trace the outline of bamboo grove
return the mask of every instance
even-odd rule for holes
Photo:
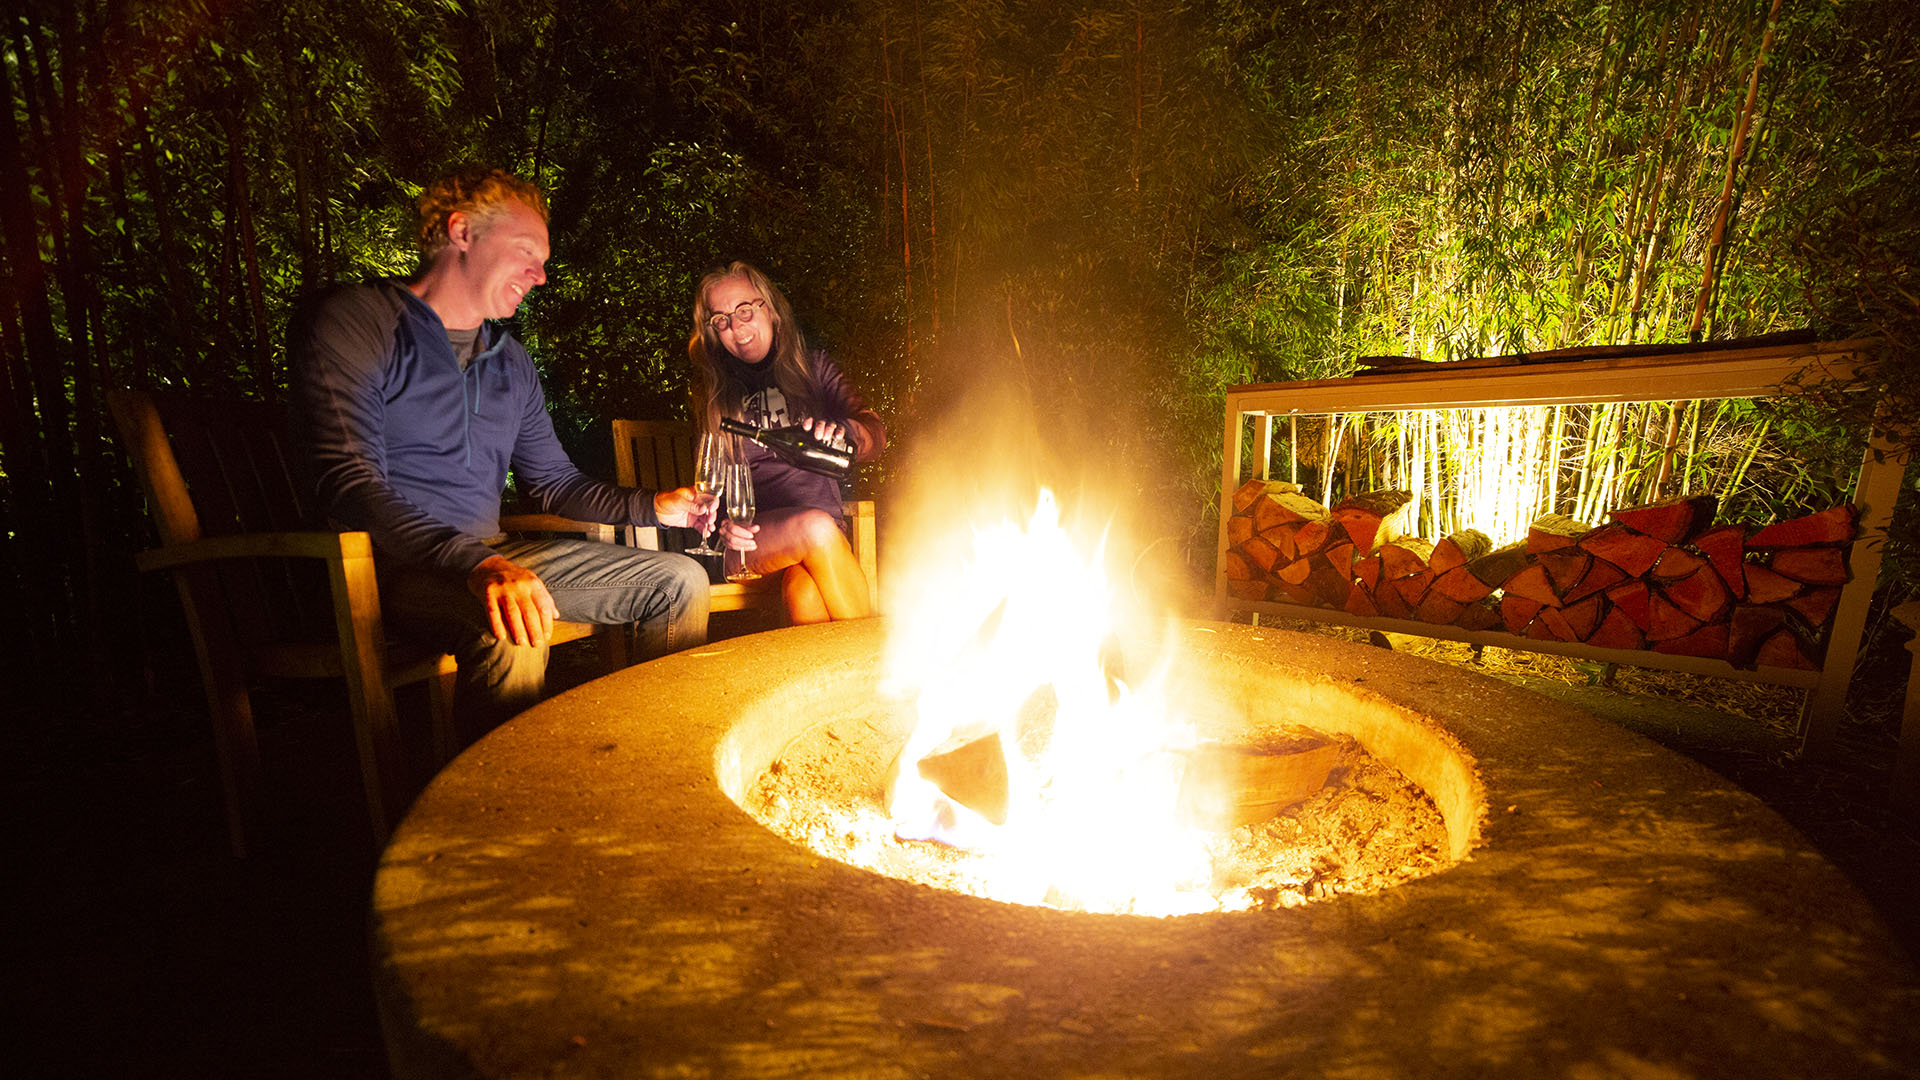
[[[1222,390],[1231,384],[1344,375],[1367,355],[1449,358],[1596,344],[1711,340],[1793,329],[1888,340],[1870,392],[1791,411],[1767,402],[1560,410],[1509,417],[1363,418],[1299,433],[1283,471],[1343,460],[1351,474],[1451,491],[1470,454],[1505,455],[1564,508],[1599,508],[1651,484],[1660,462],[1759,517],[1838,493],[1875,400],[1912,414],[1920,67],[1920,16],[1894,0],[1667,0],[1618,7],[1567,2],[1125,2],[572,0],[7,0],[0,130],[0,229],[3,233],[0,576],[28,657],[48,665],[171,651],[169,595],[132,573],[129,554],[148,542],[143,509],[101,413],[106,386],[165,384],[275,397],[286,385],[281,336],[294,301],[325,282],[409,270],[403,210],[420,183],[454,162],[485,159],[537,179],[553,201],[554,261],[518,327],[545,370],[561,427],[591,467],[609,416],[669,416],[684,408],[686,315],[692,282],[715,260],[741,256],[769,266],[806,322],[906,435],[943,403],[942,382],[1001,373],[1132,489],[1198,565],[1209,562]],[[1893,591],[1913,591],[1904,545],[1889,562]],[[1457,511],[1428,495],[1435,522]]]

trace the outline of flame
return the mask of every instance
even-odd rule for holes
[[[1117,641],[1122,612],[1102,568],[1105,538],[1084,554],[1063,527],[1052,492],[1042,488],[1030,522],[974,529],[972,549],[960,566],[922,575],[922,595],[896,623],[890,639],[886,691],[913,699],[917,722],[896,765],[887,800],[896,835],[903,840],[936,839],[975,852],[993,898],[1095,911],[1172,914],[1214,909],[1208,833],[1180,821],[1179,800],[1186,750],[1198,741],[1191,726],[1170,716],[1157,670],[1136,687],[1128,685]],[[945,750],[996,735],[1005,760],[1005,810],[1000,824],[958,802],[920,774],[920,764]]]

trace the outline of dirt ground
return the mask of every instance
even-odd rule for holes
[[[116,707],[16,690],[0,733],[0,786],[8,819],[5,965],[10,1038],[0,1045],[0,1075],[26,1077],[376,1077],[385,1066],[367,968],[367,905],[377,851],[368,832],[344,700],[302,684],[267,685],[255,700],[277,831],[269,849],[240,862],[227,854],[214,761],[197,683],[190,666],[160,672],[137,708]],[[1920,957],[1920,827],[1886,807],[1894,729],[1885,721],[1847,724],[1835,754],[1817,763],[1797,756],[1792,728],[1798,693],[1633,669],[1613,674],[1555,658],[1488,649],[1476,665],[1485,673],[1579,705],[1698,760],[1768,802],[1860,887],[1914,955]],[[562,687],[598,674],[590,647],[566,646],[556,652],[555,683]],[[1474,664],[1465,646],[1396,638],[1391,646],[1453,664]],[[422,720],[421,702],[402,699],[402,714]]]

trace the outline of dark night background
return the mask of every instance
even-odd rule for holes
[[[275,399],[287,385],[282,337],[292,304],[320,284],[412,269],[407,209],[424,181],[469,159],[500,165],[542,184],[553,206],[551,280],[522,310],[516,327],[543,369],[562,435],[588,470],[608,473],[607,418],[685,416],[690,288],[714,262],[741,257],[764,266],[908,447],[970,375],[990,370],[1051,420],[1045,430],[1105,474],[1197,578],[1212,575],[1223,389],[1234,384],[1341,376],[1376,354],[1444,359],[1600,344],[1718,340],[1788,330],[1884,340],[1877,364],[1850,393],[1726,406],[1711,415],[1687,480],[1721,495],[1723,519],[1771,521],[1844,500],[1869,422],[1915,416],[1920,224],[1920,10],[1902,0],[1780,4],[1678,0],[1617,7],[1568,2],[1007,3],[984,0],[481,2],[474,0],[5,0],[0,74],[0,591],[11,670],[0,741],[13,842],[7,854],[13,1033],[32,1075],[369,1075],[382,1068],[360,950],[372,858],[339,704],[308,687],[268,687],[258,710],[285,837],[249,863],[228,861],[193,655],[171,582],[134,571],[131,554],[154,543],[143,502],[101,403],[110,386],[178,387]],[[1887,609],[1920,591],[1914,478],[1908,479],[1875,598],[1861,695],[1848,738],[1889,747],[1906,653]],[[883,501],[905,458],[892,453],[864,478]],[[1798,789],[1848,782],[1806,770],[1780,782]]]

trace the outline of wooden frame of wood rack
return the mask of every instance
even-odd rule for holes
[[[1823,343],[1737,345],[1724,349],[1659,352],[1612,358],[1517,361],[1513,358],[1412,365],[1404,370],[1344,379],[1236,386],[1226,392],[1217,554],[1227,550],[1233,491],[1242,483],[1242,444],[1251,418],[1258,477],[1266,478],[1271,467],[1273,418],[1438,409],[1776,397],[1818,381],[1849,378],[1878,343],[1868,339]],[[1816,671],[1777,668],[1739,669],[1723,660],[1534,640],[1501,631],[1470,631],[1459,627],[1383,617],[1363,617],[1336,610],[1277,601],[1249,601],[1230,596],[1224,571],[1216,565],[1215,602],[1223,618],[1238,613],[1268,614],[1596,660],[1788,686],[1810,691],[1799,726],[1804,750],[1815,754],[1832,746],[1861,640],[1887,529],[1905,471],[1905,455],[1885,438],[1873,437],[1866,449],[1852,498],[1860,507],[1859,532],[1849,555],[1850,580],[1840,595],[1822,667]]]

